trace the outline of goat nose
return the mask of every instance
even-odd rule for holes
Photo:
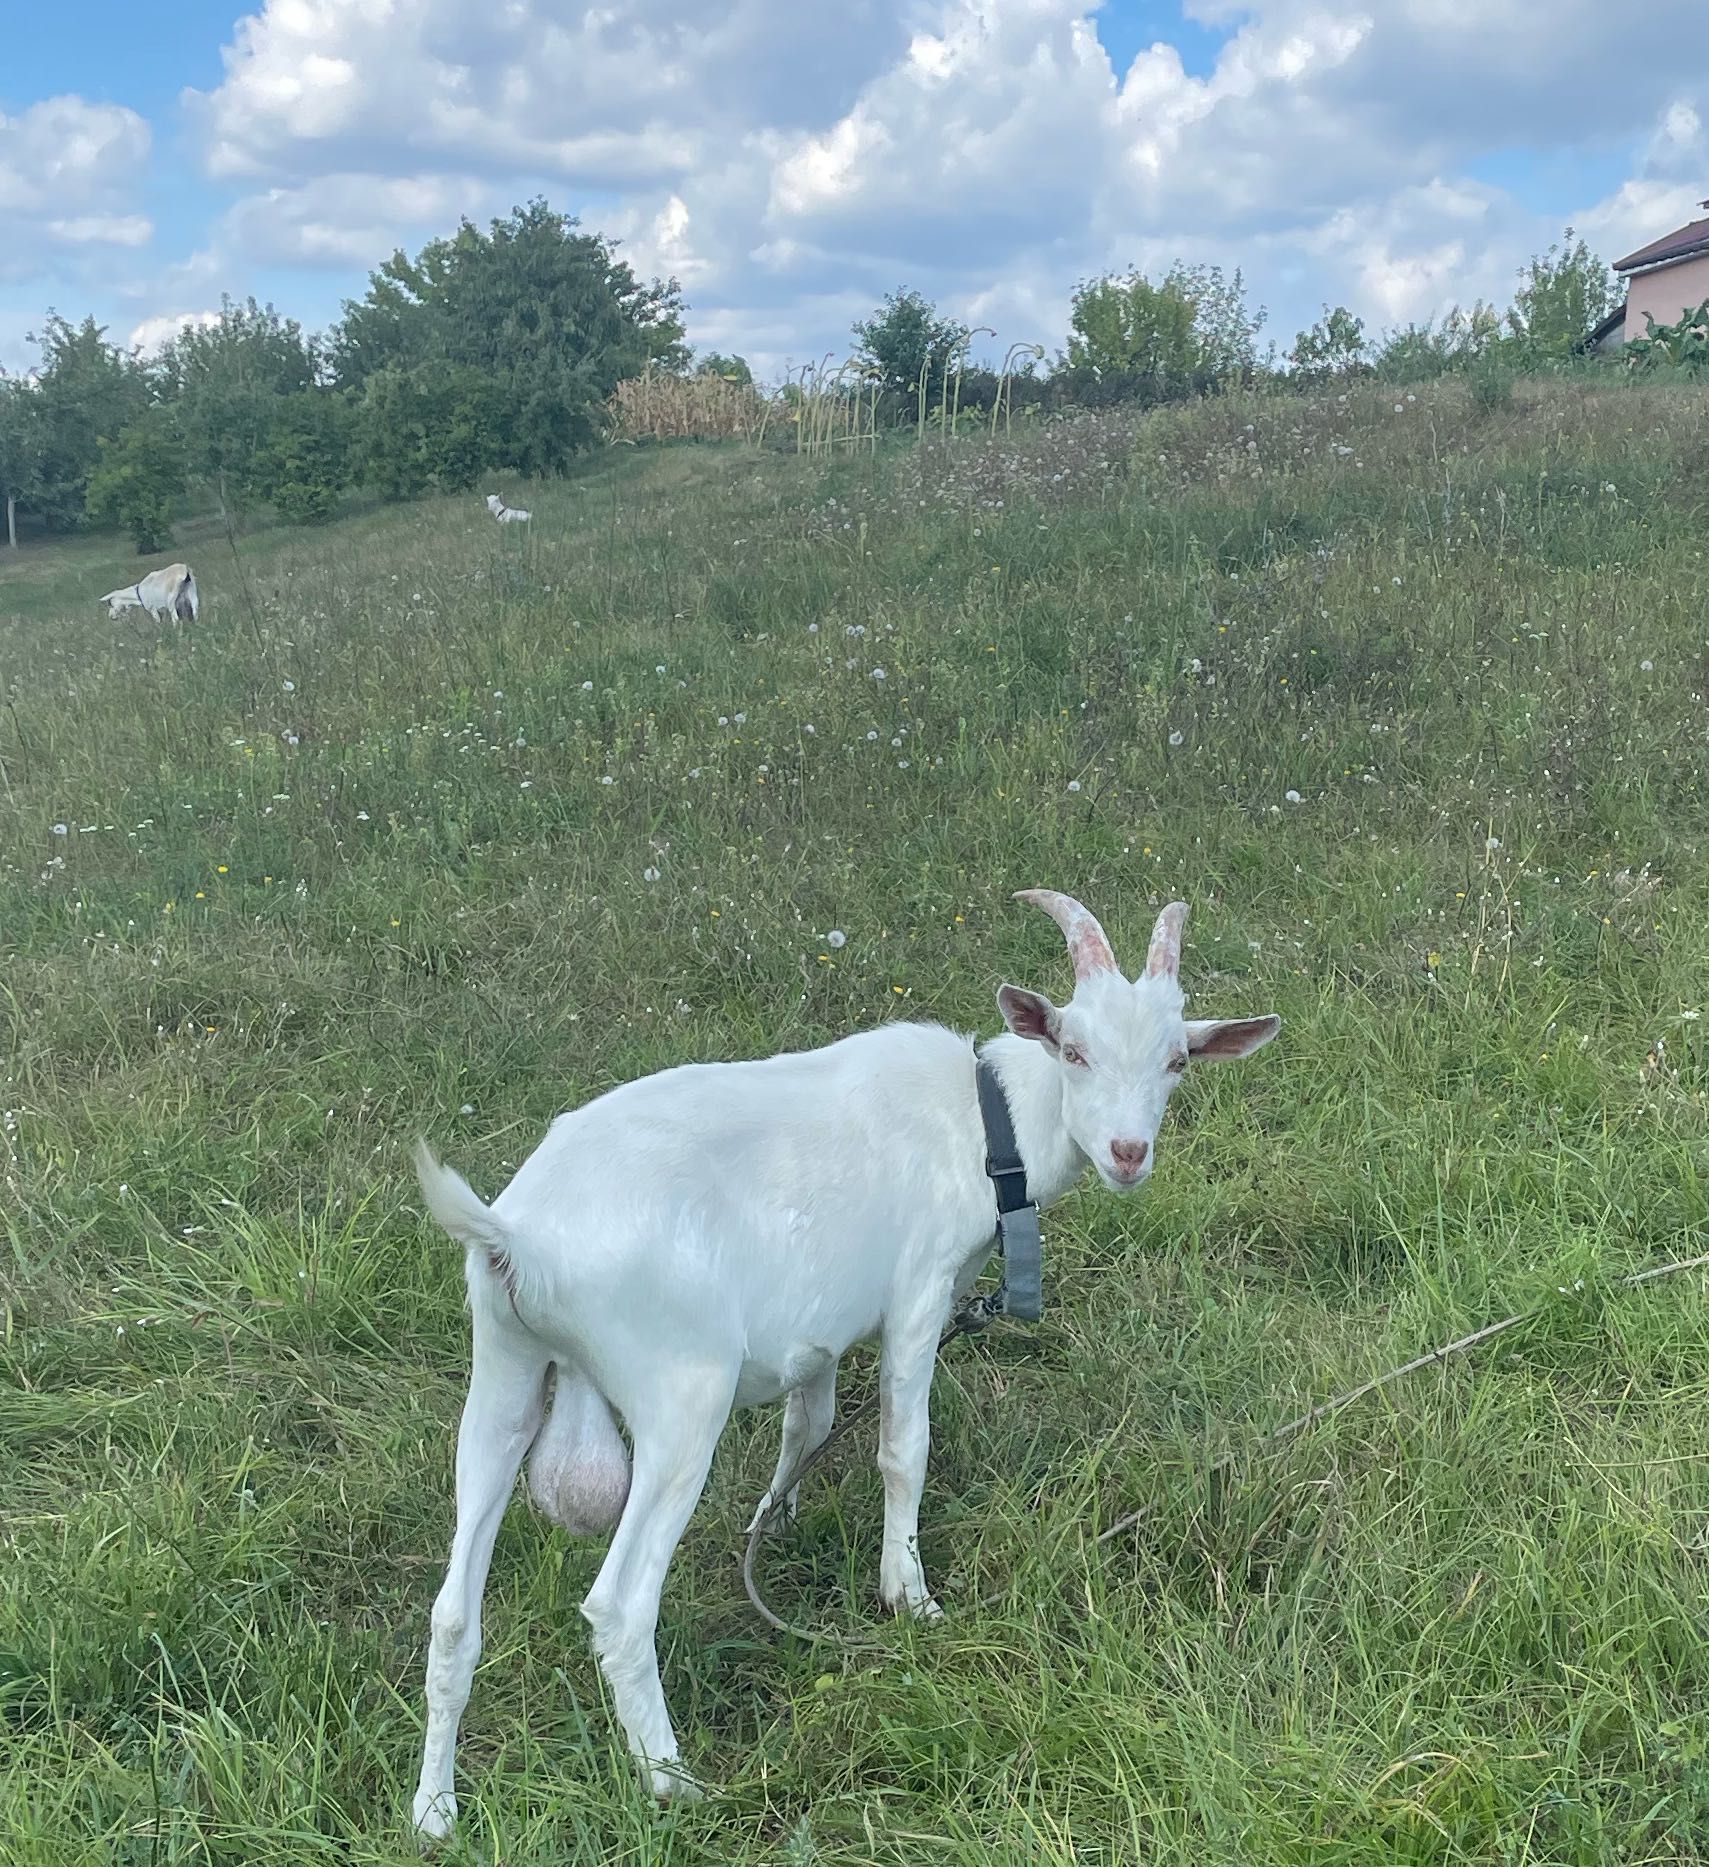
[[[1111,1143],[1111,1156],[1117,1167],[1123,1171],[1136,1173],[1143,1167],[1149,1151],[1149,1143],[1143,1140],[1119,1140]]]

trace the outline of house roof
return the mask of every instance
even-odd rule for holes
[[[1709,216],[1694,221],[1615,262],[1614,271],[1623,273],[1674,262],[1709,250]]]
[[[1583,353],[1593,350],[1602,340],[1623,325],[1626,315],[1626,304],[1623,298],[1619,305],[1613,310],[1574,347]]]

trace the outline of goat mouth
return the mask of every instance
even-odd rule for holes
[[[1143,1167],[1130,1173],[1119,1173],[1111,1168],[1100,1166],[1099,1173],[1107,1187],[1117,1192],[1128,1192],[1137,1189],[1149,1176],[1149,1167]]]

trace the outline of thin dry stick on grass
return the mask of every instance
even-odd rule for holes
[[[1427,1366],[1441,1364],[1545,1313],[1545,1305],[1509,1316],[1435,1348],[1315,1406],[1245,1446],[1223,1455],[1208,1467],[1205,1475],[1212,1478],[1241,1459],[1285,1444],[1317,1422]],[[870,1398],[840,1421],[823,1443],[798,1466],[789,1483],[777,1491],[750,1531],[743,1560],[743,1582],[749,1601],[771,1627],[814,1644],[832,1644],[856,1651],[884,1651],[875,1643],[828,1630],[809,1629],[782,1619],[763,1599],[755,1574],[758,1548],[788,1496],[815,1465],[872,1409]],[[1694,1269],[1709,1267],[1709,1252],[1687,1259],[1666,1263],[1621,1278],[1615,1288],[1629,1288]],[[1094,1546],[1106,1543],[1135,1527],[1160,1507],[1159,1499],[1130,1512],[1095,1537]],[[939,1351],[958,1335],[971,1332],[979,1325],[958,1317],[940,1340]]]

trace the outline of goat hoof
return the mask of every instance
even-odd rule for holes
[[[944,1618],[944,1609],[928,1592],[911,1597],[899,1591],[895,1598],[886,1598],[885,1604],[891,1613],[899,1618],[909,1618],[922,1621],[938,1620]]]
[[[457,1801],[453,1791],[432,1792],[422,1789],[416,1793],[413,1810],[413,1823],[418,1842],[424,1850],[447,1838],[452,1832],[457,1814]]]
[[[690,1772],[679,1763],[666,1766],[653,1766],[649,1772],[652,1794],[662,1803],[673,1802],[687,1804],[703,1799],[705,1791]]]

